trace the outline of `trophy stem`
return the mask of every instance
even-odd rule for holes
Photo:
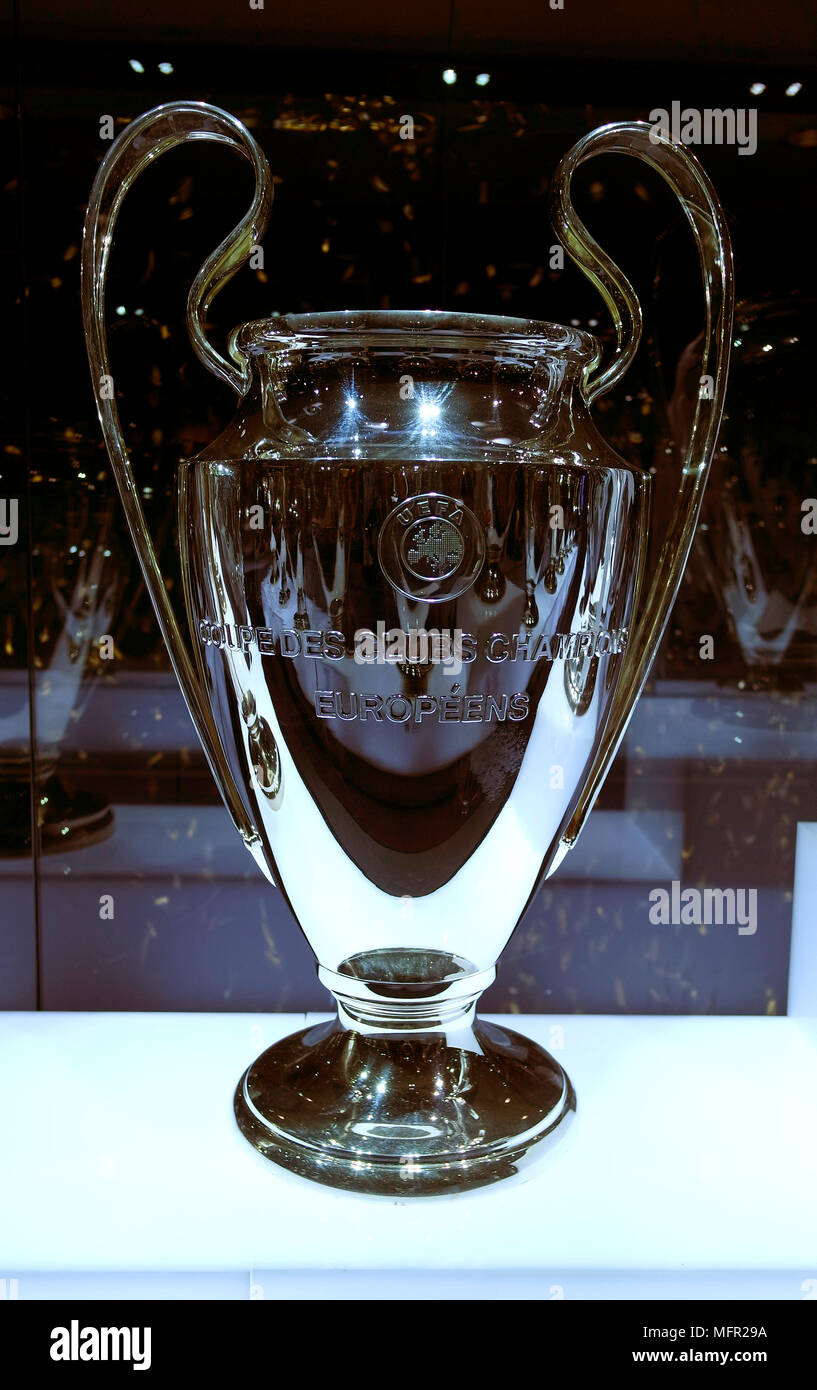
[[[496,978],[496,966],[481,971],[461,958],[437,951],[401,950],[382,950],[364,953],[347,961],[335,972],[318,965],[319,980],[336,998],[340,1022],[354,1031],[366,1034],[411,1034],[416,1032],[443,1034],[468,1028],[473,1023],[477,1000]]]
[[[390,1195],[430,1195],[465,1191],[512,1177],[565,1133],[576,1106],[572,1083],[558,1062],[541,1047],[519,1034],[476,1018],[476,1001],[496,971],[461,972],[430,987],[428,980],[396,979],[393,958],[391,980],[357,978],[347,972],[319,969],[320,978],[334,990],[338,1003],[338,1017],[296,1033],[269,1048],[247,1070],[236,1089],[235,1110],[240,1131],[263,1156],[300,1175],[331,1186]]]

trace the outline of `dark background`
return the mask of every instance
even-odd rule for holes
[[[817,108],[813,17],[795,6],[586,3],[434,6],[225,4],[23,5],[6,15],[2,63],[2,286],[9,357],[2,381],[5,422],[0,494],[21,499],[21,541],[0,551],[2,622],[0,661],[4,747],[32,747],[28,761],[1,759],[0,1005],[15,1008],[302,1008],[325,1006],[308,950],[276,891],[264,884],[221,809],[164,652],[123,525],[94,415],[79,309],[79,250],[85,202],[106,146],[99,121],[110,114],[118,130],[151,105],[184,97],[214,101],[245,120],[266,152],[277,184],[263,271],[242,270],[212,311],[216,342],[237,322],[275,312],[340,308],[452,308],[574,322],[611,341],[604,305],[576,269],[549,270],[548,181],[559,159],[584,132],[611,119],[646,119],[654,107],[757,107],[759,146],[751,158],[728,146],[697,149],[722,198],[733,235],[739,299],[782,304],[800,348],[763,379],[736,362],[732,429],[740,437],[748,410],[763,418],[763,469],[796,499],[816,494],[812,307]],[[796,822],[817,819],[816,631],[805,617],[776,672],[757,689],[704,548],[695,551],[652,682],[581,844],[535,901],[508,949],[487,1005],[499,1011],[785,1012]],[[232,414],[233,397],[196,362],[183,330],[186,291],[202,261],[242,215],[251,194],[248,170],[226,150],[203,144],[172,151],[138,181],[120,217],[108,289],[110,345],[121,410],[172,595],[178,591],[173,524],[175,462],[213,437]],[[576,209],[638,289],[648,322],[645,344],[625,385],[597,404],[599,426],[622,455],[656,472],[656,545],[677,482],[665,401],[682,351],[702,329],[703,305],[692,238],[666,187],[636,160],[598,159],[576,179]],[[760,927],[751,939],[730,928],[656,928],[647,921],[648,891],[680,876],[686,884],[759,888]],[[66,613],[78,609],[92,565],[109,608],[98,624],[115,637],[116,660],[101,662],[92,643],[66,655]],[[770,562],[769,583],[787,592],[790,539],[783,535]],[[44,799],[66,811],[67,835],[55,838],[43,808],[43,778],[57,776]],[[699,660],[700,634],[715,636],[715,661]],[[397,138],[400,114],[415,118],[415,141]],[[114,834],[88,844],[105,819],[114,807]],[[99,918],[100,895],[114,898],[114,919]]]

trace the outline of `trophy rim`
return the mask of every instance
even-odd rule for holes
[[[585,330],[552,322],[506,316],[433,310],[345,310],[273,316],[249,322],[234,330],[233,343],[244,356],[286,353],[295,350],[348,350],[352,343],[368,347],[397,348],[407,353],[418,350],[508,351],[533,359],[555,355],[591,364],[601,352],[597,339]]]

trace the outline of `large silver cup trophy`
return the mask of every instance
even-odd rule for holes
[[[268,1159],[320,1182],[361,1191],[409,1194],[463,1190],[509,1177],[564,1129],[576,1106],[572,1084],[557,1060],[523,1036],[475,1018],[476,1001],[495,977],[496,961],[534,894],[576,840],[618,747],[663,633],[689,551],[723,406],[733,303],[730,243],[717,197],[696,159],[643,123],[612,124],[586,135],[560,164],[551,189],[555,230],[614,314],[619,348],[608,365],[588,333],[550,323],[434,312],[355,312],[294,315],[248,323],[232,333],[226,358],[207,341],[203,322],[215,294],[252,253],[267,225],[273,185],[265,158],[242,123],[213,106],[184,102],[163,106],[133,121],[104,158],[91,193],[83,246],[83,314],[99,415],[134,542],[174,667],[226,806],[262,871],[283,893],[317,957],[319,977],[337,999],[337,1017],[274,1044],[250,1066],[238,1085],[234,1106],[241,1131]],[[119,421],[103,326],[106,270],[118,208],[131,182],[162,151],[194,138],[228,143],[250,161],[257,180],[251,211],[202,267],[189,292],[187,320],[195,352],[239,396],[238,414],[218,440],[179,468],[179,539],[190,640],[179,632],[145,521]],[[700,392],[673,519],[648,590],[643,594],[651,479],[612,452],[593,424],[590,403],[624,374],[639,344],[641,317],[634,291],[572,211],[570,177],[588,156],[628,152],[659,171],[679,196],[699,247],[707,314]]]

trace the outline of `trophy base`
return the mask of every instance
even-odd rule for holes
[[[40,854],[60,854],[104,841],[114,832],[114,811],[109,803],[94,793],[83,789],[73,791],[54,773],[35,783],[34,791],[38,824],[39,848]],[[27,777],[17,776],[10,778],[0,774],[0,853],[5,858],[23,858],[32,855],[31,814],[32,787]]]
[[[264,1157],[302,1176],[327,1185],[357,1192],[405,1196],[457,1193],[513,1177],[532,1153],[538,1157],[565,1133],[577,1106],[572,1084],[557,1060],[531,1040],[497,1025],[476,1020],[450,1032],[358,1032],[336,1019],[295,1033],[266,1050],[245,1072],[235,1093],[235,1114],[242,1133]]]
[[[103,842],[113,833],[115,817],[112,806],[101,797],[84,789],[70,790],[56,774],[45,785],[40,794],[40,853],[61,853]]]

